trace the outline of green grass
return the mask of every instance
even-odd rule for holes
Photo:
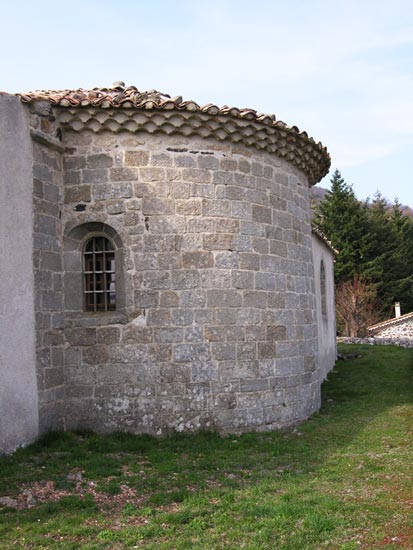
[[[174,436],[162,439],[118,433],[104,437],[89,433],[51,433],[31,446],[17,451],[13,456],[0,458],[0,494],[24,500],[23,491],[30,490],[37,502],[33,507],[15,510],[0,507],[0,548],[109,549],[136,548],[161,549],[218,549],[231,548],[291,550],[413,548],[413,461],[412,442],[413,420],[412,351],[394,347],[342,346],[341,353],[361,353],[358,359],[338,362],[323,387],[323,404],[320,412],[294,431],[221,437],[214,433]],[[76,469],[82,472],[82,480],[67,480],[67,474]]]

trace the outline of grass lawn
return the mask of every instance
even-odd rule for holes
[[[296,429],[281,433],[248,434],[222,438],[215,434],[179,435],[160,440],[149,437],[119,434],[103,437],[87,433],[55,433],[9,457],[0,458],[0,496],[8,496],[17,502],[17,509],[0,506],[0,548],[113,549],[131,548],[162,549],[215,549],[228,548],[301,550],[306,549],[413,549],[413,459],[412,440],[413,420],[412,351],[394,347],[344,346],[339,350],[345,354],[361,354],[358,358],[339,362],[323,387],[323,405],[321,411]]]

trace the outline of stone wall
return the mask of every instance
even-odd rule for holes
[[[64,319],[63,306],[61,206],[62,200],[62,153],[64,148],[56,135],[59,134],[59,127],[48,103],[40,103],[32,105],[30,119],[32,141],[33,159],[33,265],[35,292],[36,352],[37,378],[39,401],[40,432],[63,428],[64,379],[63,358],[63,331]]]
[[[376,331],[375,330],[374,337],[377,338],[396,338],[400,339],[411,338],[413,339],[413,318],[409,318],[398,323],[396,322],[393,324]]]
[[[360,338],[354,337],[341,337],[337,339],[337,343],[352,344],[358,344],[381,345],[394,345],[406,348],[413,348],[413,338],[395,338],[387,337],[389,338],[375,337]]]
[[[302,421],[319,407],[320,377],[316,364],[317,338],[307,179],[300,171],[271,154],[211,139],[104,132],[65,132],[64,139],[67,150],[64,159],[64,279],[66,312],[65,329],[66,424],[69,428],[84,427],[104,431],[119,429],[160,434],[170,430],[218,429],[223,432],[253,429],[272,429]],[[82,312],[81,255],[86,236],[97,234],[106,235],[116,246],[118,311],[98,314]]]

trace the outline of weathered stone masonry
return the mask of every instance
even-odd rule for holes
[[[290,425],[306,418],[319,407],[321,376],[317,361],[317,331],[308,188],[329,166],[328,154],[305,134],[258,115],[241,117],[240,112],[196,110],[176,101],[165,108],[158,94],[150,107],[76,104],[23,95],[29,106],[33,145],[34,262],[36,302],[37,372],[41,431],[51,428],[91,428],[103,432],[117,429],[162,434],[172,430],[216,429],[223,432],[272,429]],[[105,235],[115,247],[117,304],[116,311],[97,313],[84,312],[82,286],[82,254],[85,241],[93,235]]]

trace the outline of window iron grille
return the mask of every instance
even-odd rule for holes
[[[94,312],[116,310],[115,253],[114,248],[111,242],[105,237],[94,237],[88,240],[84,249],[83,260],[84,288],[84,296],[85,310]]]

